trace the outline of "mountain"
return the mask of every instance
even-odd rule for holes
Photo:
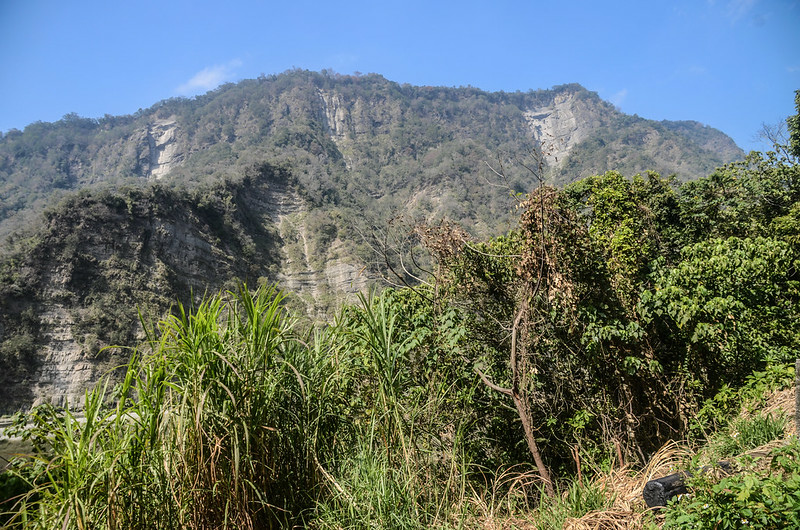
[[[109,344],[134,345],[143,335],[136,308],[152,319],[166,314],[176,299],[192,304],[205,292],[234,286],[238,278],[253,284],[275,281],[294,294],[293,303],[318,318],[347,294],[362,290],[381,273],[372,246],[404,235],[414,222],[450,218],[479,238],[509,229],[514,194],[531,190],[542,176],[557,185],[614,168],[628,175],[650,169],[688,181],[744,155],[725,134],[694,122],[658,122],[624,114],[577,84],[521,93],[491,93],[472,88],[417,87],[390,82],[378,75],[342,76],[326,72],[293,71],[227,85],[195,99],[169,99],[131,116],[85,119],[70,114],[57,123],[36,123],[0,137],[0,412],[8,412],[40,400],[80,400],[85,387],[128,355],[123,349],[102,349]]]
[[[402,203],[415,192],[431,188],[445,204],[448,198],[484,202],[506,196],[505,190],[492,194],[482,186],[469,186],[492,178],[484,163],[502,157],[519,157],[544,146],[549,178],[560,184],[613,168],[627,174],[648,170],[677,175],[682,180],[694,179],[743,154],[728,136],[694,122],[658,122],[624,114],[577,84],[523,93],[491,93],[472,88],[417,87],[390,82],[377,75],[357,77],[294,71],[228,85],[194,99],[168,99],[131,116],[84,119],[72,114],[55,123],[33,123],[21,131],[11,130],[0,141],[0,231],[8,233],[23,212],[39,209],[52,195],[100,184],[162,179],[188,185],[237,173],[257,163],[291,163],[304,193],[315,201],[342,199],[342,195],[369,202]],[[426,213],[458,214],[456,205],[439,204],[423,207]],[[511,184],[525,190],[533,178],[517,171]],[[464,219],[489,221],[495,216],[469,211]]]

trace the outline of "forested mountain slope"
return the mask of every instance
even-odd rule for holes
[[[33,123],[21,131],[9,131],[0,141],[0,226],[6,234],[19,214],[42,203],[53,194],[94,185],[140,179],[162,179],[187,185],[240,172],[256,163],[290,163],[305,194],[317,202],[348,200],[375,209],[407,208],[409,199],[423,192],[430,200],[413,202],[414,209],[429,215],[441,214],[478,223],[486,231],[494,231],[494,220],[505,211],[507,191],[484,185],[496,179],[484,164],[538,150],[545,152],[550,177],[559,184],[612,169],[631,174],[649,169],[684,180],[701,177],[723,163],[738,159],[743,154],[725,134],[694,122],[658,122],[624,114],[577,84],[523,93],[491,93],[472,88],[419,87],[394,83],[376,75],[357,77],[296,71],[227,85],[194,99],[170,99],[130,116],[85,119],[70,114],[57,123]],[[509,174],[511,188],[527,192],[533,179],[524,172]]]
[[[472,88],[417,87],[390,82],[375,74],[361,77],[296,71],[227,85],[196,99],[165,100],[132,116],[85,119],[72,115],[56,123],[36,123],[0,137],[0,358],[3,365],[1,407],[5,412],[41,400],[81,399],[84,386],[127,357],[123,350],[101,351],[103,345],[132,344],[141,338],[137,308],[154,317],[165,313],[176,298],[188,303],[240,279],[251,284],[273,282],[294,294],[293,303],[315,318],[347,294],[362,290],[381,273],[371,246],[393,243],[382,236],[393,231],[401,240],[415,222],[451,219],[479,238],[506,233],[513,225],[513,194],[531,191],[537,184],[539,158],[543,176],[558,185],[614,168],[628,175],[649,169],[691,180],[743,154],[726,135],[693,122],[656,122],[622,114],[577,84],[524,93],[491,93]]]

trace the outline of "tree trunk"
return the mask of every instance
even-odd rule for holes
[[[519,355],[517,351],[517,339],[519,325],[525,312],[525,306],[522,305],[514,321],[512,329],[510,357],[509,362],[512,374],[512,388],[504,388],[495,384],[475,365],[474,370],[488,387],[496,391],[511,397],[521,421],[526,441],[535,464],[544,484],[546,494],[551,497],[555,495],[553,484],[548,470],[543,461],[535,439],[533,426],[528,402],[520,383],[522,370],[520,366],[524,361],[525,355]]]
[[[548,496],[553,497],[555,494],[552,482],[548,470],[543,461],[537,445],[535,439],[533,428],[530,420],[530,416],[528,409],[521,396],[514,394],[513,400],[519,416],[523,425],[526,441],[535,463],[538,471],[544,483],[545,491]]]
[[[512,385],[511,394],[523,427],[527,444],[544,484],[547,495],[553,497],[555,493],[549,472],[543,461],[535,439],[528,402],[522,394],[525,390],[521,388],[522,369],[520,365],[525,362],[527,353],[519,354],[517,341],[520,324],[526,311],[524,300],[512,326],[510,365],[512,370]]]

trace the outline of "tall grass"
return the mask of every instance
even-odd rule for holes
[[[468,462],[463,447],[466,422],[450,424],[441,421],[446,412],[449,385],[432,373],[423,381],[413,381],[409,368],[409,353],[416,345],[416,337],[400,332],[398,309],[384,298],[371,294],[360,297],[358,306],[351,307],[348,317],[340,328],[347,354],[358,368],[358,381],[351,397],[352,415],[355,419],[352,446],[335,465],[343,490],[317,503],[314,525],[324,528],[421,528],[457,526],[467,506],[465,499]]]
[[[578,519],[590,512],[607,509],[612,505],[613,499],[608,498],[604,489],[598,485],[593,483],[583,484],[576,481],[569,484],[556,496],[547,498],[534,512],[533,517],[535,528],[542,530],[559,530],[563,528],[568,519],[573,518]]]
[[[709,442],[708,449],[716,459],[720,459],[732,457],[784,437],[786,425],[790,422],[784,414],[771,414],[757,413],[751,416],[737,418],[732,421],[728,427],[712,436]]]
[[[104,384],[87,393],[82,419],[68,407],[60,412],[48,407],[33,416],[34,426],[28,435],[47,441],[36,460],[19,466],[18,474],[27,480],[32,490],[17,502],[15,522],[30,528],[258,528],[286,526],[300,520],[327,486],[319,456],[333,454],[340,428],[347,425],[339,409],[343,372],[321,336],[309,346],[293,334],[293,322],[281,305],[282,295],[267,287],[252,295],[243,286],[238,293],[207,299],[191,312],[180,306],[176,315],[150,330],[146,350],[134,352],[123,382],[112,394]]]
[[[30,528],[266,528],[298,525],[337,528],[411,528],[456,526],[471,505],[466,500],[469,460],[462,444],[469,422],[453,420],[451,383],[433,371],[415,379],[410,376],[408,354],[418,343],[400,330],[398,309],[384,298],[369,295],[342,313],[334,324],[301,337],[282,303],[282,295],[270,286],[251,293],[243,286],[236,292],[208,298],[192,309],[178,306],[175,315],[148,329],[146,344],[133,352],[122,382],[111,389],[106,382],[87,392],[82,416],[70,408],[40,407],[29,419],[33,424],[25,433],[39,448],[35,458],[18,462],[14,472],[27,483],[29,491],[17,500],[9,525]]]

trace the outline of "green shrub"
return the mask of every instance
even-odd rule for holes
[[[704,402],[698,413],[692,420],[690,424],[690,437],[701,441],[707,438],[709,434],[726,428],[735,416],[745,407],[752,409],[761,406],[771,392],[788,388],[793,384],[795,377],[794,365],[789,364],[768,364],[764,371],[755,371],[747,377],[743,386],[736,388],[724,384],[716,394]]]
[[[717,483],[707,476],[699,476],[691,481],[692,496],[671,502],[666,515],[665,529],[697,528],[702,529],[739,529],[743,528],[770,529],[800,528],[800,443],[795,440],[792,444],[771,452],[772,462],[767,471],[736,475],[724,478]]]
[[[785,428],[789,421],[783,414],[763,414],[759,413],[749,417],[741,418],[736,420],[724,431],[711,438],[709,448],[720,458],[735,456],[775,440],[783,437]]]

